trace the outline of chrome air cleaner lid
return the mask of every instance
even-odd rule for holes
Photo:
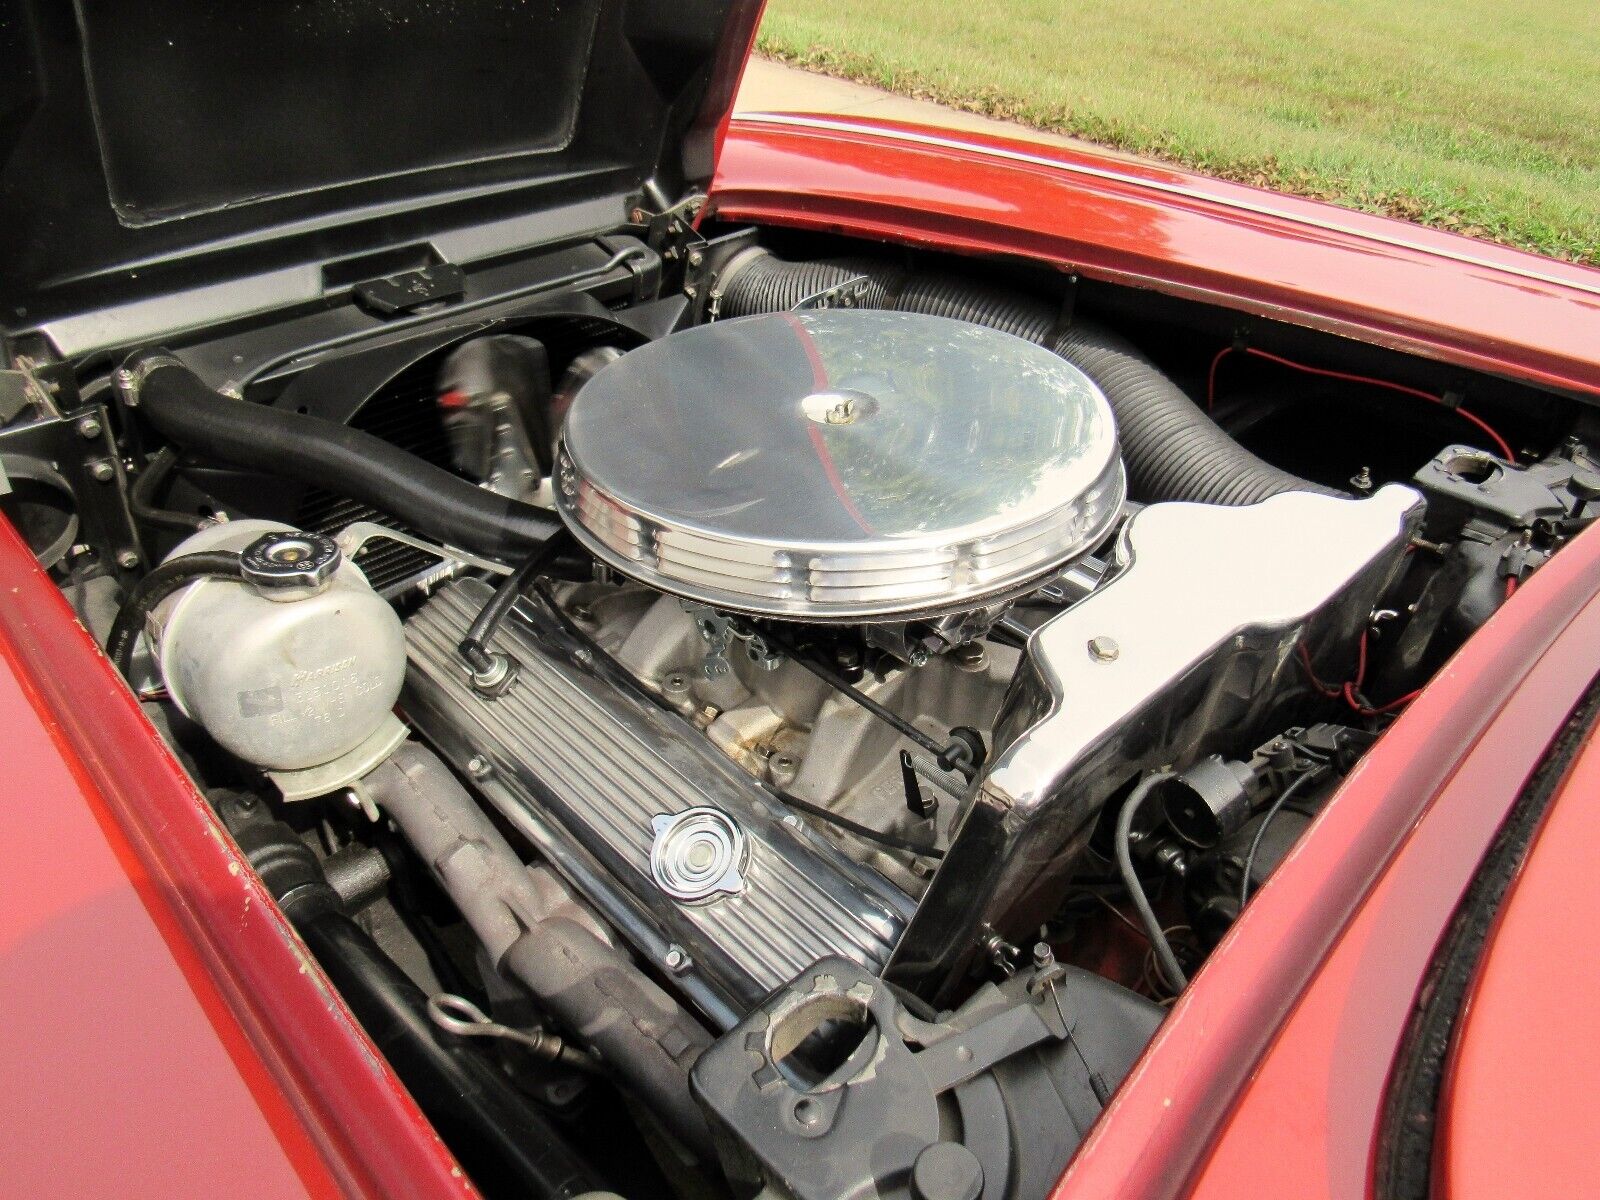
[[[762,315],[701,326],[645,345],[606,367],[579,392],[566,419],[557,466],[557,505],[574,534],[601,560],[654,587],[728,610],[812,621],[912,616],[972,607],[1021,590],[1099,543],[1123,506],[1125,483],[1110,404],[1084,373],[1037,345],[985,327],[924,315],[844,310]]]

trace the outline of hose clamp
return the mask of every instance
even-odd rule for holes
[[[139,394],[146,380],[154,371],[168,367],[185,367],[179,359],[168,353],[158,353],[143,357],[132,367],[124,366],[113,372],[112,383],[126,408],[137,408],[139,403]]]

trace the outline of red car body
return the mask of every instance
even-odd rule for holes
[[[296,938],[99,650],[11,528],[0,521],[0,713],[15,790],[0,819],[0,967],[13,1010],[0,1042],[7,1190],[17,1195],[441,1196],[473,1194],[470,1185]],[[1193,982],[1068,1169],[1057,1198],[1366,1195],[1387,1076],[1436,944],[1502,820],[1600,664],[1600,534],[1586,534],[1535,575],[1391,727]],[[1600,393],[1600,273],[1402,224],[1123,160],[861,121],[758,117],[728,127],[710,207],[720,217],[1056,263],[1062,270],[1221,304],[1576,393]],[[1469,1006],[1441,1113],[1440,1174],[1449,1196],[1574,1193],[1600,1039],[1583,984],[1595,971],[1576,936],[1596,915],[1585,838],[1600,818],[1579,800],[1600,772],[1600,749],[1582,753],[1504,910]],[[1505,1099],[1531,1087],[1544,1098],[1519,1110]]]

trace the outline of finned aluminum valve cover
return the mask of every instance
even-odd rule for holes
[[[875,973],[882,968],[915,906],[884,877],[848,859],[679,717],[650,703],[538,603],[518,603],[499,630],[493,647],[516,662],[515,680],[505,693],[491,700],[476,691],[456,649],[491,592],[483,582],[470,578],[442,588],[405,625],[410,665],[402,703],[410,720],[645,957],[670,974],[713,1022],[724,1028],[819,957],[842,954]]]
[[[557,505],[577,538],[602,561],[659,589],[733,611],[813,621],[909,616],[969,608],[1017,593],[1100,542],[1124,506],[1125,481],[1110,404],[1089,377],[1056,355],[1014,336],[965,322],[917,314],[837,310],[751,316],[686,330],[635,350],[599,372],[578,395],[566,419],[558,465]]]

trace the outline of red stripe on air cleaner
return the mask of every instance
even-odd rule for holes
[[[856,506],[838,472],[819,427],[813,423],[808,430],[815,453],[833,491],[848,514],[863,532],[870,535],[876,532]],[[795,332],[796,338],[811,364],[814,386],[817,391],[826,390],[830,385],[829,374],[804,324],[790,312],[783,315]]]

